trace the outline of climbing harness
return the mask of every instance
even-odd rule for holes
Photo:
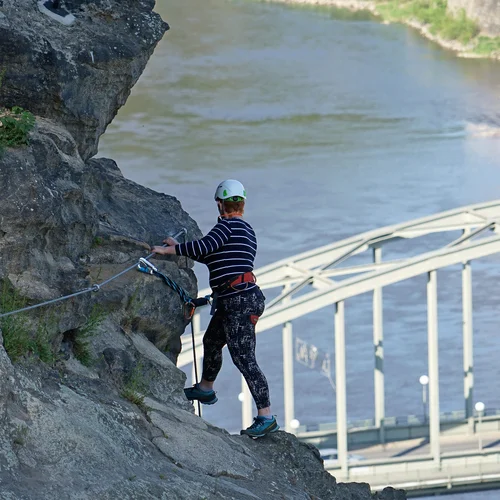
[[[231,278],[225,282],[218,286],[217,285],[216,291],[219,295],[225,291],[230,288],[234,288],[238,284],[246,283],[248,288],[248,283],[256,283],[256,278],[253,272],[250,271],[242,274],[236,277]]]

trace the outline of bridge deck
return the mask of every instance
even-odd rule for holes
[[[432,459],[428,439],[416,439],[350,450],[366,458],[350,465],[348,475],[344,475],[339,467],[331,467],[327,469],[340,482],[354,481],[369,483],[374,491],[379,491],[388,486],[407,490],[409,497],[423,496],[443,490],[473,490],[489,488],[500,488],[500,432],[496,431],[479,435],[441,436],[440,441],[442,453],[439,465]]]

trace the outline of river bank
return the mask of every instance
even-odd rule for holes
[[[444,2],[426,5],[418,0],[412,0],[402,3],[397,0],[382,2],[370,0],[265,0],[269,2],[293,5],[330,7],[349,10],[353,12],[360,11],[368,11],[387,24],[395,22],[403,23],[418,31],[421,35],[445,48],[454,52],[460,57],[500,59],[500,37],[491,37],[483,35],[479,26],[462,11],[456,16],[446,11],[446,3]]]

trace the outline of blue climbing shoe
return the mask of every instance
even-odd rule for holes
[[[215,391],[204,391],[199,388],[199,384],[196,384],[192,387],[184,389],[185,394],[187,399],[191,401],[196,400],[200,401],[200,403],[210,405],[215,404],[218,400],[217,396]]]
[[[280,428],[274,416],[270,420],[260,416],[255,417],[252,425],[246,429],[240,431],[240,435],[247,435],[253,438],[259,438],[276,431]]]

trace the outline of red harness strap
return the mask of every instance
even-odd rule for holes
[[[247,272],[237,277],[234,281],[230,282],[229,286],[232,287],[242,283],[254,283],[256,282],[256,278],[253,272]]]
[[[238,276],[234,279],[228,281],[216,288],[216,292],[220,294],[229,288],[233,287],[239,284],[246,283],[256,283],[256,278],[253,272],[247,272]]]

